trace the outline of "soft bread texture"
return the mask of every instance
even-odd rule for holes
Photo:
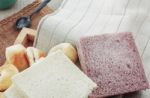
[[[35,65],[18,74],[13,78],[13,81],[16,86],[19,89],[24,93],[24,97],[27,98],[88,98],[88,96],[96,86],[96,84],[90,79],[75,65],[60,51],[58,51],[48,55],[43,61],[33,64]]]
[[[49,54],[55,52],[59,50],[62,50],[65,55],[69,58],[70,58],[75,64],[78,58],[77,52],[75,48],[69,43],[62,43],[60,44],[59,44],[55,46],[51,49],[50,48]]]
[[[18,69],[13,65],[9,64],[5,65],[4,65],[0,67],[0,91],[4,91],[9,88],[12,83],[12,82],[11,78],[16,74],[18,73]]]
[[[11,87],[7,89],[4,93],[4,97],[7,98],[26,98],[20,94],[20,90],[19,90],[13,85],[11,85]]]
[[[28,97],[24,97],[24,95],[19,88],[18,90],[17,88],[13,83],[5,92],[1,94],[0,98],[27,98]],[[41,58],[36,62],[37,64],[43,60],[45,59],[43,57]],[[1,97],[1,96],[2,96],[3,97]]]
[[[46,54],[42,51],[39,50],[39,49],[32,47],[28,47],[26,50],[26,56],[28,60],[30,66],[36,62],[41,58],[46,56]]]
[[[26,48],[23,46],[19,44],[11,46],[7,48],[6,49],[6,59],[9,64],[11,64],[15,65],[18,69],[20,71],[21,71],[29,67],[29,65],[27,59],[25,55],[26,51]]]
[[[106,34],[102,35],[92,36],[81,38],[79,43],[78,44],[78,52],[83,71],[95,82],[97,83],[98,87],[98,88],[93,91],[93,93],[89,96],[92,98],[101,98],[109,96],[122,94],[136,91],[140,90],[144,90],[148,88],[149,84],[146,78],[144,71],[142,62],[136,46],[133,37],[131,33],[126,32],[124,33]]]

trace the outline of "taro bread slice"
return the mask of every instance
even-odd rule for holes
[[[132,34],[127,32],[125,33],[121,33],[107,34],[85,37],[81,38],[78,44],[77,45],[79,57],[81,64],[82,69],[98,86],[98,88],[94,90],[92,94],[90,95],[91,97],[92,98],[106,97],[107,96],[115,95],[127,93],[140,90],[144,90],[148,88],[149,86],[143,67],[143,65],[138,51],[133,38]]]
[[[13,79],[13,81],[16,86],[21,91],[25,98],[87,98],[88,96],[96,86],[96,84],[89,78],[75,65],[60,51],[58,51],[49,55],[42,61],[38,63],[34,64],[34,66],[29,68],[21,73],[16,75]]]

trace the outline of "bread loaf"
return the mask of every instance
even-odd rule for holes
[[[82,72],[81,72],[79,68],[76,67],[60,50],[49,55],[43,60],[40,62],[36,63],[31,67],[20,73],[16,75],[13,79],[14,84],[16,84],[16,86],[23,93],[25,98],[87,98],[88,96],[96,86],[96,84],[90,79]]]
[[[142,62],[138,51],[131,33],[127,33],[108,34],[93,36],[92,36],[81,38],[78,44],[78,52],[83,71],[95,82],[97,83],[98,87],[98,88],[94,90],[92,94],[89,96],[92,98],[98,98],[127,93],[147,89],[149,86],[148,82],[145,75]]]

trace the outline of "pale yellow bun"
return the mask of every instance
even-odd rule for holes
[[[78,57],[76,49],[69,43],[62,43],[60,44],[59,44],[55,46],[51,49],[50,50],[48,54],[55,52],[58,50],[64,51],[62,52],[75,63],[77,61]]]
[[[16,65],[15,66],[19,69],[17,70],[21,71],[29,67],[29,65],[25,54],[26,52],[26,48],[22,45],[18,44],[16,45],[11,46],[7,48],[6,49],[6,61],[10,64]]]
[[[32,47],[28,47],[26,51],[26,56],[30,66],[39,60],[40,58],[45,57],[45,53],[36,48]]]
[[[18,70],[14,65],[10,64],[6,64],[8,65],[4,65],[0,67],[0,92],[4,91],[9,88],[12,83],[11,79],[14,75],[18,73]]]

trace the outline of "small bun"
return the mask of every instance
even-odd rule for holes
[[[18,70],[14,65],[10,64],[6,64],[8,65],[4,65],[0,67],[0,92],[2,92],[9,88],[12,83],[12,82],[11,78],[16,74],[18,73]]]
[[[17,44],[18,45],[9,46],[11,47],[6,48],[6,61],[7,63],[15,65],[18,69],[20,71],[21,71],[29,67],[29,65],[27,59],[25,55],[26,51],[26,49],[23,45]]]
[[[76,63],[76,62],[78,58],[77,52],[75,48],[69,43],[62,43],[60,44],[55,46],[51,49],[50,50],[48,54],[55,52],[58,50],[64,51],[62,52],[75,63]]]

